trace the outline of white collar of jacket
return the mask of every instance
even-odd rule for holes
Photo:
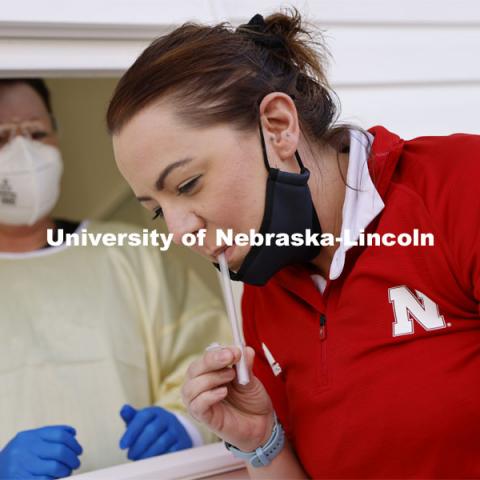
[[[345,236],[345,231],[349,230],[349,239],[353,241],[358,240],[360,234],[383,209],[385,205],[372,180],[367,164],[369,154],[374,137],[368,132],[363,133],[356,130],[350,130],[350,149],[346,183],[347,183],[345,198],[342,210],[342,218],[341,237]],[[334,254],[330,268],[329,275],[330,280],[336,280],[341,274],[345,264],[346,252],[352,247],[341,242]],[[318,288],[323,291],[326,283],[325,279],[319,275],[312,275],[313,280]]]

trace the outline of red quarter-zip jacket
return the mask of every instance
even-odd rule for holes
[[[311,280],[312,269],[299,265],[289,266],[278,273],[263,287],[245,286],[242,302],[245,339],[257,352],[253,371],[263,383],[271,397],[278,416],[305,469],[312,478],[480,478],[480,136],[459,134],[443,137],[421,137],[406,142],[382,127],[371,128],[374,140],[368,166],[372,179],[385,204],[383,211],[369,224],[368,231],[382,233],[411,232],[414,228],[434,234],[434,247],[354,247],[347,252],[345,266],[339,278],[329,281],[322,295]],[[275,376],[262,348],[264,342],[282,372]]]

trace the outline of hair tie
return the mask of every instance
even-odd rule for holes
[[[257,13],[251,18],[247,24],[240,25],[237,29],[237,31],[245,35],[256,44],[263,47],[274,50],[281,50],[285,49],[285,44],[283,39],[280,35],[276,34],[267,33],[267,25],[262,15]]]
[[[257,13],[250,20],[246,25],[250,27],[252,27],[259,30],[259,31],[264,32],[267,26],[263,16],[262,15]]]

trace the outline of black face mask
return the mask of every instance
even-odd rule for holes
[[[269,166],[262,129],[260,125],[260,132],[264,162],[268,173],[265,208],[263,219],[259,232],[263,235],[267,233],[284,233],[290,236],[295,233],[301,234],[305,239],[306,230],[310,229],[313,234],[321,234],[321,227],[312,200],[308,183],[310,172],[304,166],[297,151],[295,156],[300,168],[300,174],[284,172]],[[253,285],[263,285],[276,273],[284,267],[291,264],[308,262],[319,254],[320,246],[311,245],[293,246],[277,246],[273,244],[269,246],[264,245],[251,247],[240,268],[236,273],[230,270],[230,279]]]

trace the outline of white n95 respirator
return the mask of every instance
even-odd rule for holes
[[[60,180],[63,169],[63,165],[60,151],[55,147],[21,136],[17,136],[0,149],[0,223],[14,225],[32,225],[52,210],[58,199],[60,192]]]

